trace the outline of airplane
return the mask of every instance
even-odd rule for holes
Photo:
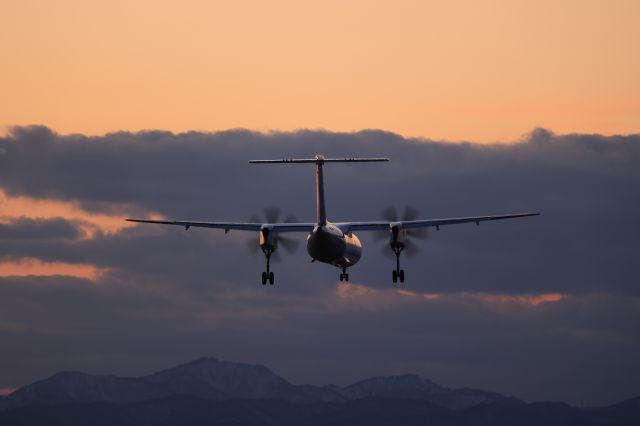
[[[435,227],[437,231],[441,226],[468,223],[480,224],[480,222],[534,216],[541,213],[521,213],[500,215],[434,219],[408,220],[400,220],[396,217],[389,217],[385,221],[330,222],[326,213],[323,168],[326,163],[388,162],[389,158],[326,158],[322,155],[316,155],[315,158],[263,160],[250,160],[249,164],[315,164],[316,174],[316,221],[303,223],[297,222],[279,222],[275,220],[262,223],[257,220],[253,222],[204,222],[176,220],[125,219],[132,222],[183,226],[187,230],[192,227],[224,229],[225,234],[232,230],[258,232],[258,243],[266,259],[266,271],[262,272],[261,280],[263,285],[274,285],[274,273],[270,269],[270,258],[276,250],[281,239],[280,234],[300,232],[307,232],[307,251],[312,260],[332,265],[341,269],[340,281],[350,281],[347,269],[355,265],[361,257],[362,245],[354,231],[384,231],[388,233],[390,246],[396,258],[396,268],[392,272],[392,283],[404,282],[405,278],[404,270],[400,268],[400,254],[410,246],[409,235],[422,228]]]

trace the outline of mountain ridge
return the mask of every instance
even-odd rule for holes
[[[297,404],[324,403],[339,403],[372,397],[422,400],[453,409],[464,409],[480,404],[509,400],[513,397],[506,397],[498,393],[469,389],[450,389],[413,374],[393,376],[377,376],[361,380],[348,386],[327,385],[323,386],[307,385],[294,385],[276,374],[264,365],[229,362],[210,357],[203,357],[140,377],[123,377],[112,375],[94,375],[76,371],[63,371],[18,389],[1,400],[0,410],[8,410],[31,405],[47,405],[100,402],[122,404],[132,403],[178,395],[184,395],[217,401],[233,399],[278,399]]]
[[[346,386],[329,385],[321,386],[292,384],[263,365],[220,361],[215,358],[199,358],[186,363],[139,377],[121,377],[113,375],[93,375],[75,371],[64,371],[23,387],[0,399],[0,424],[18,424],[22,426],[55,425],[78,426],[90,425],[151,426],[217,425],[256,426],[264,425],[281,426],[352,426],[400,424],[410,426],[428,424],[434,426],[484,426],[541,425],[628,426],[640,424],[640,396],[605,407],[585,409],[558,402],[529,403],[494,392],[465,388],[451,389],[413,374],[371,377]]]

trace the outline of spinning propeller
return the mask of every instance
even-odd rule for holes
[[[424,240],[428,239],[428,232],[426,228],[403,229],[399,227],[397,228],[392,228],[388,231],[382,232],[376,232],[375,236],[378,241],[384,238],[389,238],[389,246],[392,250],[390,252],[386,246],[383,250],[383,254],[391,258],[396,258],[396,250],[404,252],[411,258],[421,251],[418,245],[411,239]],[[419,217],[419,211],[414,207],[407,205],[404,209],[402,216],[400,216],[395,206],[390,206],[384,209],[381,213],[382,218],[390,222],[410,221],[415,220]]]
[[[279,258],[275,253],[276,247],[282,247],[290,254],[296,251],[299,246],[300,241],[281,235],[274,231],[269,229],[268,226],[260,230],[259,239],[259,244],[255,245],[255,240],[251,240],[247,241],[247,245],[250,251],[255,255],[261,248],[263,252],[268,249],[274,260],[278,262]],[[250,222],[255,223],[261,223],[265,225],[277,223],[292,223],[296,222],[296,217],[291,214],[287,216],[285,220],[281,220],[281,209],[278,207],[265,207],[263,216],[255,215],[251,216]]]

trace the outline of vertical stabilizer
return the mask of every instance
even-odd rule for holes
[[[322,155],[316,155],[316,200],[317,222],[320,226],[324,226],[326,223],[326,212],[324,190],[323,172],[324,158]]]
[[[307,163],[316,164],[316,187],[317,223],[320,225],[325,225],[327,221],[326,217],[325,198],[323,174],[323,167],[325,163],[350,162],[385,162],[390,161],[386,158],[326,158],[321,155],[316,155],[315,158],[299,159],[258,160],[250,160],[249,163],[258,164],[291,163]]]

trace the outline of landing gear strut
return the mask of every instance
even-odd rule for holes
[[[263,285],[266,285],[267,281],[271,285],[275,284],[274,283],[274,273],[270,271],[270,259],[271,255],[273,252],[273,250],[265,250],[266,262],[266,271],[262,272],[261,280]]]
[[[341,282],[344,281],[348,282],[349,280],[349,275],[346,271],[346,267],[344,267],[342,268],[342,272],[340,275],[340,280]]]
[[[395,244],[392,248],[396,257],[396,269],[392,271],[392,282],[397,284],[398,280],[402,283],[404,283],[404,270],[400,269],[400,255],[404,247]]]

